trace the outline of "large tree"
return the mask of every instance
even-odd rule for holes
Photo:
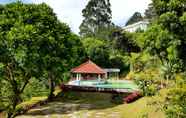
[[[154,9],[155,9],[157,15],[157,19],[154,23],[147,31],[142,39],[144,42],[144,49],[152,55],[150,56],[157,56],[161,60],[163,68],[160,68],[163,72],[165,78],[170,79],[176,79],[176,83],[177,81],[176,73],[185,71],[186,60],[185,62],[186,56],[185,57],[186,51],[186,33],[185,35],[186,27],[186,1],[184,0],[153,0]],[[165,108],[166,113],[168,117],[172,118],[173,117],[178,117],[183,118],[186,116],[185,107],[184,105],[186,92],[184,86],[179,86],[181,87],[176,86],[175,88],[171,86],[171,90],[173,88],[168,95],[168,99],[167,100],[168,102]],[[182,77],[183,81],[183,85],[185,85],[185,77]],[[180,78],[177,79],[180,80]]]
[[[80,35],[84,37],[88,37],[89,36],[94,37],[102,31],[112,26],[111,19],[112,15],[111,14],[111,5],[109,0],[90,0],[86,6],[86,8],[82,10],[82,12],[84,19],[80,26]]]
[[[12,116],[17,104],[19,104],[22,100],[21,96],[25,88],[29,82],[29,81],[32,77],[36,77],[40,76],[39,72],[39,68],[37,67],[38,63],[39,56],[37,53],[38,46],[36,45],[37,43],[37,28],[32,25],[31,20],[31,15],[30,11],[38,9],[38,7],[34,5],[26,6],[28,5],[23,5],[23,4],[19,2],[17,3],[10,4],[3,6],[1,6],[0,19],[1,17],[0,24],[0,55],[1,73],[0,80],[2,85],[1,86],[1,95],[6,102],[6,107],[8,111],[8,117]]]
[[[9,113],[8,117],[12,117],[15,112],[16,105],[22,101],[22,96],[25,89],[29,83],[30,79],[35,78],[45,78],[49,80],[50,92],[49,98],[53,98],[53,93],[56,82],[59,79],[63,79],[63,73],[67,71],[71,66],[74,66],[80,62],[84,55],[82,46],[78,36],[74,35],[66,24],[60,22],[57,18],[52,9],[45,4],[41,4],[37,5],[33,4],[24,4],[20,2],[16,2],[2,6],[0,6],[0,80],[1,88],[0,97],[5,99],[6,102],[5,107]]]
[[[153,3],[150,3],[148,6],[147,10],[146,8],[144,15],[145,13],[145,17],[143,18],[150,20],[148,21],[153,21],[157,16],[155,8]]]

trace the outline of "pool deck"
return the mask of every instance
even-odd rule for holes
[[[84,86],[80,85],[82,86],[74,85],[62,84],[61,87],[62,91],[72,91],[87,92],[94,92],[109,93],[114,93],[112,94],[117,93],[115,94],[123,93],[127,93],[129,94],[134,92],[138,90],[133,90],[125,88],[104,88],[96,87],[88,86]]]

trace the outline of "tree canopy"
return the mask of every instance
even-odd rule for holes
[[[81,43],[79,37],[72,33],[69,27],[65,24],[60,22],[57,18],[52,9],[47,5],[43,3],[38,5],[32,4],[24,4],[20,2],[19,2],[9,4],[0,6],[0,56],[0,84],[3,85],[0,89],[1,89],[0,96],[9,101],[5,105],[9,114],[8,117],[13,117],[15,111],[16,105],[20,103],[23,99],[22,97],[25,89],[29,84],[30,80],[34,78],[38,79],[42,78],[49,82],[50,90],[50,97],[52,97],[54,89],[56,82],[63,79],[63,73],[69,70],[69,68],[80,63],[83,58],[85,54]]]
[[[85,9],[82,10],[82,13],[84,18],[79,28],[80,28],[80,35],[84,37],[90,37],[88,36],[94,37],[101,31],[112,26],[111,19],[112,17],[111,10],[110,6],[111,8],[110,0],[90,0],[86,6]]]

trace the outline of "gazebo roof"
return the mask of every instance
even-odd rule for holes
[[[74,68],[70,71],[73,73],[82,73],[97,74],[105,74],[106,72],[101,68],[91,61],[89,59],[88,61],[82,64],[77,67]]]

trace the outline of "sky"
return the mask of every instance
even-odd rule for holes
[[[81,11],[84,9],[89,0],[21,0],[24,2],[29,2],[38,4],[44,2],[50,6],[51,7],[52,7],[57,16],[59,20],[66,23],[70,26],[71,30],[77,34],[78,34],[79,31],[79,27],[83,19]],[[147,9],[149,3],[151,3],[151,0],[110,0],[112,12],[112,20],[115,24],[120,26],[124,26],[126,22],[133,14],[133,13],[137,11],[143,14],[145,10],[146,9]],[[0,4],[4,4],[10,2],[17,1],[15,0],[0,0]]]

